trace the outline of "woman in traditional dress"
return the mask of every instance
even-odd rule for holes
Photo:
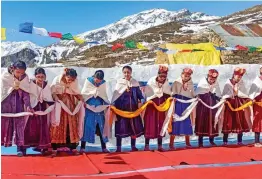
[[[75,115],[71,115],[64,109],[68,108],[70,112],[71,111],[75,111],[79,106],[79,101],[85,102],[81,94],[77,78],[77,74],[75,70],[71,68],[66,68],[63,74],[58,76],[54,78],[52,85],[51,83],[51,88],[53,99],[61,104],[65,106],[61,108],[60,121],[56,124],[51,126],[51,144],[53,149],[52,153],[52,157],[57,156],[57,148],[66,146],[71,150],[74,155],[78,155],[79,153],[76,148],[81,137],[82,137],[80,133],[81,130],[79,126],[81,126],[81,118],[79,114],[80,112],[80,107],[78,111]]]
[[[46,114],[48,115],[36,115],[30,116],[27,122],[27,123],[24,134],[25,136],[25,141],[24,143],[25,147],[35,147],[34,150],[36,151],[40,151],[44,154],[48,149],[51,145],[50,136],[50,114]],[[30,98],[31,104],[35,112],[36,111],[44,111],[52,105],[54,104],[52,97],[51,90],[50,86],[47,84],[45,70],[42,68],[37,68],[35,71],[35,79],[30,81]]]
[[[190,68],[184,68],[181,74],[181,77],[176,80],[175,81],[172,86],[172,94],[175,98],[183,100],[189,100],[193,98],[194,96],[194,88],[191,76],[193,72]],[[173,121],[172,124],[172,131],[170,134],[170,150],[175,150],[174,143],[175,136],[185,136],[186,144],[187,147],[191,147],[190,142],[190,137],[193,133],[192,125],[194,120],[194,115],[190,116],[188,116],[185,120],[181,121]],[[179,117],[183,114],[183,113],[190,105],[190,103],[184,103],[177,101],[175,102],[174,111],[174,118]]]
[[[237,133],[238,145],[242,145],[242,140],[243,132],[249,132],[251,128],[250,112],[249,108],[245,108],[244,110],[237,111],[235,112],[230,109],[228,104],[225,104],[225,108],[224,113],[220,113],[223,115],[223,124],[222,133],[224,134],[223,139],[224,145],[227,145],[228,141],[228,137],[229,133]],[[223,94],[222,92],[223,99],[226,99],[231,105],[234,109],[235,109],[241,106],[249,101],[246,88],[242,80],[243,75],[245,74],[246,70],[241,68],[236,68],[234,71],[232,78],[227,81],[224,87]]]
[[[24,131],[26,124],[27,119],[26,116],[16,117],[12,116],[17,113],[26,112],[24,111],[33,112],[35,111],[31,108],[29,95],[30,89],[29,78],[25,72],[26,70],[26,66],[25,62],[21,61],[17,61],[9,68],[7,73],[2,74],[1,81],[2,82],[1,89],[2,93],[1,104],[1,111],[2,115],[1,120],[1,145],[7,147],[12,146],[12,141],[14,136],[16,146],[17,144],[17,155],[22,156],[26,154],[26,150],[24,146]],[[7,113],[10,114],[10,117],[3,115]]]
[[[252,130],[255,134],[255,147],[262,147],[262,146],[260,143],[260,134],[262,131],[262,106],[255,103],[253,105],[253,111],[254,119],[253,123]],[[260,69],[260,76],[256,77],[256,78],[252,84],[250,90],[249,95],[253,102],[258,102],[262,103],[262,66]]]
[[[82,154],[85,150],[86,144],[86,142],[91,143],[95,143],[95,135],[97,134],[100,138],[101,145],[103,153],[109,153],[109,152],[106,147],[106,142],[109,142],[108,141],[107,137],[103,137],[103,133],[105,121],[105,111],[107,106],[105,106],[110,104],[106,91],[106,82],[104,79],[104,73],[101,69],[95,72],[95,73],[92,77],[88,77],[85,82],[84,86],[81,92],[87,105],[85,112],[84,132],[83,137],[81,140],[81,147],[80,151]],[[100,107],[101,108],[99,111],[95,111]]]
[[[158,141],[158,150],[162,152],[166,151],[164,150],[162,146],[162,140],[164,136],[161,135],[161,132],[166,116],[165,112],[161,112],[156,109],[153,105],[149,105],[146,110],[145,113],[144,117],[145,133],[145,151],[149,151],[150,150],[149,145],[150,139],[157,139]],[[160,65],[158,71],[158,75],[151,78],[148,82],[146,87],[145,88],[145,93],[146,99],[147,101],[151,100],[157,105],[159,105],[163,103],[169,98],[171,94],[171,90],[167,77],[168,72],[168,68],[169,67]]]
[[[214,142],[214,137],[218,136],[219,134],[218,129],[218,125],[217,123],[215,127],[215,117],[217,110],[218,109],[212,109],[208,108],[202,104],[203,103],[199,101],[196,108],[196,121],[195,132],[198,137],[199,135],[199,147],[203,147],[203,139],[204,135],[209,137],[210,144],[214,146],[216,145]],[[199,82],[195,93],[198,97],[201,100],[206,104],[210,106],[215,106],[219,101],[221,96],[221,92],[217,80],[219,74],[217,70],[213,69],[210,69],[207,76],[200,80],[200,82]]]
[[[141,105],[141,101],[143,98],[143,96],[139,86],[139,84],[136,80],[132,78],[132,68],[129,66],[123,66],[122,70],[124,77],[124,78],[118,80],[116,85],[115,92],[114,90],[112,101],[111,101],[116,108],[125,111],[136,111]],[[134,118],[125,118],[118,115],[117,114],[117,119],[115,123],[115,135],[117,142],[117,148],[116,152],[121,152],[122,140],[122,138],[131,137],[131,147],[132,151],[137,151],[136,144],[136,138],[137,138],[144,134],[144,130],[142,120],[140,116],[138,116]]]

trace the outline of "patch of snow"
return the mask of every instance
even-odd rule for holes
[[[36,54],[40,56],[40,54],[43,50],[43,47],[37,45],[29,41],[25,41],[15,42],[16,41],[12,42],[8,41],[6,42],[2,42],[1,44],[1,48],[2,52],[1,53],[1,57],[2,57],[14,54],[19,52],[27,48],[33,50]]]

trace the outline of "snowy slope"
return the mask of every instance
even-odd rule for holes
[[[79,37],[88,41],[98,41],[103,43],[108,42],[112,42],[118,39],[124,38],[129,36],[140,31],[153,27],[166,23],[174,21],[188,22],[201,21],[206,21],[213,20],[221,18],[217,16],[210,16],[200,12],[193,13],[186,9],[183,9],[179,11],[168,11],[164,9],[153,9],[151,10],[146,10],[134,15],[128,16],[116,22],[95,30],[90,31],[77,35]],[[89,44],[82,46],[80,46],[73,41],[61,41],[58,43],[52,45],[49,47],[59,52],[59,57],[70,57],[71,52],[73,51],[77,52],[81,52],[93,46]]]
[[[40,56],[41,56],[42,52],[43,52],[44,48],[33,43],[29,41],[14,42],[10,42],[9,41],[5,42],[2,42],[1,45],[1,57],[2,57],[14,54],[19,52],[26,48],[29,49],[33,50],[34,52]]]

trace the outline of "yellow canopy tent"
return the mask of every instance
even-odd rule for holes
[[[169,50],[178,50],[178,51],[177,53],[171,54],[167,54],[161,51],[157,51],[157,56],[156,63],[158,64],[162,64],[166,63],[171,64],[187,64],[206,65],[204,66],[213,65],[219,65],[221,64],[220,55],[220,51],[216,50],[213,44],[211,43],[188,44],[178,44],[168,43],[160,46],[161,48],[165,48]],[[184,50],[194,50],[192,49],[203,50],[203,51],[183,52],[178,52]]]

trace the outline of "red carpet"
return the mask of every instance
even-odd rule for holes
[[[99,172],[85,155],[81,155],[83,156],[66,156],[54,158],[51,158],[39,156],[29,156],[25,157],[7,156],[2,156],[2,173],[7,174],[37,174],[42,175],[40,174],[49,175],[47,174],[54,175],[59,175],[82,174],[95,174],[99,173]]]
[[[92,179],[90,178],[131,179],[145,179],[150,178],[154,179],[175,178],[186,178],[203,179],[207,178],[240,179],[244,178],[261,179],[262,177],[262,165],[250,165],[229,167],[207,168],[195,168],[168,170],[160,171],[144,172],[140,173],[136,172],[125,174],[115,174],[108,176],[89,176],[91,175],[95,175],[125,171],[132,171],[142,169],[147,169],[167,166],[178,165],[182,162],[185,162],[191,164],[207,164],[224,163],[249,162],[251,158],[258,160],[262,160],[262,148],[246,147],[233,148],[217,147],[213,148],[195,149],[181,150],[177,151],[160,153],[161,152],[144,152],[144,151],[125,153],[118,153],[104,154],[100,153],[92,154],[85,154],[81,156],[59,156],[55,158],[51,158],[39,156],[18,157],[14,156],[2,156],[2,178],[7,179],[22,179],[26,178],[31,179],[54,179],[58,177],[64,177],[85,178]]]
[[[140,152],[121,153],[103,154],[87,154],[87,155],[93,163],[101,172],[106,173],[125,171],[130,170],[134,170],[148,168],[153,168],[165,166],[171,166],[172,162],[164,156],[157,153],[148,151],[149,152],[142,151],[138,151]]]
[[[244,162],[248,162],[252,158],[256,160],[262,160],[262,150],[258,148],[252,147],[248,147],[243,147],[232,148],[222,147],[205,148],[197,149],[189,149],[176,151],[160,153],[159,154],[164,156],[166,157],[173,162],[173,165],[179,165],[181,161],[191,164],[200,164],[219,163],[223,163]]]

